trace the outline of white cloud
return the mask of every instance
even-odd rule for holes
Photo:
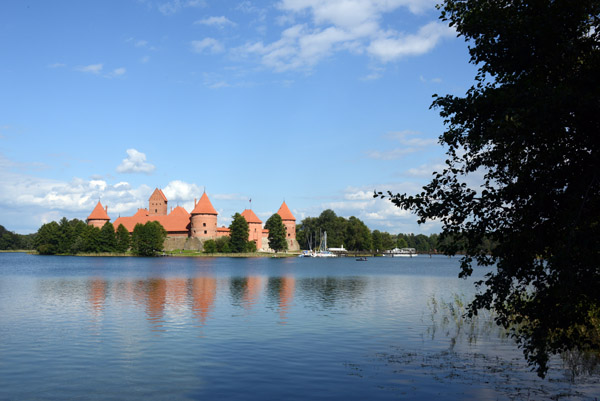
[[[123,181],[113,185],[102,179],[87,179],[75,178],[69,181],[52,180],[12,171],[15,164],[0,155],[0,174],[3,178],[0,194],[0,219],[7,228],[24,233],[35,232],[41,224],[60,219],[61,217],[85,219],[100,199],[108,209],[109,215],[114,219],[120,213],[132,214],[139,207],[147,207],[147,200],[151,192],[149,187],[144,185],[134,188],[128,183]]]
[[[233,26],[237,25],[235,23],[224,16],[215,17],[217,16],[213,16],[201,20],[195,21],[194,24],[204,25],[217,27],[222,29],[226,26]]]
[[[421,133],[413,131],[405,130],[406,131],[392,132],[386,135],[388,138],[398,142],[402,146],[388,150],[382,151],[374,150],[366,151],[369,158],[384,160],[393,160],[398,159],[408,154],[424,151],[426,148],[437,145],[437,139],[428,138],[424,138]]]
[[[172,15],[176,13],[185,8],[192,7],[204,7],[207,5],[205,0],[171,0],[158,5],[158,10],[164,15]]]
[[[149,174],[155,170],[155,166],[151,164],[146,162],[146,155],[140,152],[135,149],[127,149],[127,158],[123,159],[122,163],[116,168],[117,172],[122,173],[142,173]]]
[[[62,63],[54,63],[47,66],[50,68],[59,68],[66,67],[66,64]]]
[[[440,172],[444,169],[445,165],[440,163],[436,163],[432,164],[423,164],[418,167],[408,169],[407,174],[411,176],[418,177],[425,177],[430,178],[434,172]]]
[[[117,76],[121,76],[125,74],[126,73],[126,69],[124,67],[120,67],[113,70],[112,75],[116,77]]]
[[[213,53],[219,53],[224,51],[224,46],[217,40],[213,38],[208,37],[201,40],[196,40],[191,42],[192,50],[197,53],[202,53],[206,51]]]
[[[103,64],[99,63],[101,64],[93,64],[85,66],[77,67],[76,68],[77,71],[83,72],[87,73],[98,74],[102,71],[103,67]]]
[[[236,50],[241,54],[258,56],[264,66],[279,72],[298,69],[310,69],[322,60],[342,51],[360,54],[367,54],[382,63],[394,61],[406,56],[420,55],[430,51],[445,37],[455,34],[448,27],[438,22],[431,22],[421,27],[416,33],[408,34],[381,28],[380,23],[383,15],[404,6],[413,13],[420,13],[435,6],[435,0],[282,0],[278,5],[278,9],[287,13],[276,20],[281,24],[292,23],[309,15],[309,20],[304,23],[297,23],[283,30],[279,39],[270,43],[258,42],[250,42]],[[371,74],[368,79],[377,79],[379,74]]]
[[[406,56],[411,56],[420,55],[428,52],[436,46],[440,40],[446,37],[450,37],[455,36],[455,32],[446,25],[439,22],[432,22],[420,28],[416,34],[403,34],[393,31],[382,32],[379,37],[373,40],[367,48],[368,53],[374,56],[384,63],[396,60]]]
[[[163,190],[163,192],[169,201],[176,201],[191,202],[195,197],[198,198],[200,197],[203,191],[200,187],[195,184],[186,183],[185,181],[176,180],[168,183],[168,184]]]

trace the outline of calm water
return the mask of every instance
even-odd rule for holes
[[[19,254],[0,254],[0,400],[93,399],[283,399],[457,399],[489,400],[504,399],[590,399],[600,394],[598,377],[584,377],[570,383],[568,370],[557,360],[551,377],[543,382],[530,372],[513,343],[494,334],[482,335],[473,344],[456,335],[456,328],[440,323],[442,317],[432,314],[431,299],[450,300],[456,294],[472,295],[472,282],[458,279],[458,260],[443,257],[379,258],[360,263],[351,258],[341,259],[117,258],[52,257]]]

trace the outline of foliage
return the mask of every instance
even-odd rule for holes
[[[106,222],[100,231],[99,241],[100,251],[103,252],[116,252],[117,242],[115,230],[113,224],[109,222]]]
[[[203,245],[203,249],[205,253],[216,253],[217,251],[217,245],[215,241],[215,240],[210,239],[206,241],[205,241]]]
[[[215,241],[216,248],[217,252],[222,253],[228,253],[230,252],[230,248],[229,243],[230,243],[230,239],[227,235],[222,237],[218,237]]]
[[[269,231],[268,237],[269,247],[276,252],[288,250],[288,245],[286,236],[287,232],[280,215],[275,213],[266,221],[265,225],[265,229],[268,229]]]
[[[59,224],[53,221],[49,223],[43,224],[38,230],[34,244],[36,250],[39,254],[46,255],[50,255],[58,253],[59,249],[59,245],[61,234],[61,230]]]
[[[368,227],[359,219],[353,216],[348,219],[346,226],[345,238],[346,248],[349,250],[370,250],[372,247],[372,242],[371,233]]]
[[[247,241],[246,243],[245,252],[249,253],[253,253],[257,251],[256,241]]]
[[[234,253],[241,253],[246,251],[246,243],[248,242],[249,230],[248,224],[244,217],[241,214],[237,213],[233,216],[232,222],[229,227],[230,231],[229,250]]]
[[[116,251],[120,253],[124,253],[130,248],[131,240],[131,236],[129,232],[126,227],[122,224],[120,224],[117,229],[116,236],[116,248],[115,246]]]
[[[167,235],[167,233],[163,226],[158,221],[149,221],[144,224],[138,223],[134,228],[132,235],[132,251],[136,254],[142,256],[155,256],[157,252],[163,249],[163,245]]]
[[[595,331],[597,324],[592,317],[600,304],[600,159],[598,135],[600,129],[600,2],[593,0],[565,1],[533,0],[446,0],[442,6],[442,20],[447,21],[470,43],[471,62],[479,67],[474,84],[463,97],[436,95],[432,106],[439,109],[447,127],[439,141],[447,147],[447,164],[418,195],[388,193],[395,206],[416,212],[420,222],[435,219],[444,224],[439,242],[453,241],[444,251],[449,254],[456,252],[459,240],[466,253],[461,262],[461,277],[470,276],[474,263],[487,266],[496,264],[496,269],[479,282],[480,290],[469,307],[469,315],[475,315],[480,308],[495,310],[497,323],[509,329],[540,376],[545,377],[549,355],[570,350],[600,350],[600,340],[588,334]],[[479,187],[473,185],[473,176],[482,178]],[[486,251],[487,240],[498,245]]]
[[[400,248],[409,248],[408,243],[404,237],[400,237],[399,235],[397,242],[397,247]]]
[[[17,234],[13,232],[8,231],[4,226],[0,225],[0,250],[20,250],[33,249],[34,234],[25,235]]]

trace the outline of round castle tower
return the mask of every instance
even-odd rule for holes
[[[100,201],[98,201],[97,205],[87,219],[87,224],[98,228],[102,228],[106,222],[111,221],[107,213],[107,207],[104,209]]]
[[[213,239],[217,238],[217,213],[205,192],[202,196],[198,202],[194,201],[195,206],[191,214],[190,236],[198,238]]]

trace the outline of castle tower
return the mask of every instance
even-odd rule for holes
[[[251,209],[245,209],[241,214],[247,222],[249,227],[249,236],[248,241],[255,241],[257,250],[260,250],[262,246],[262,222]]]
[[[198,202],[194,201],[195,206],[191,214],[191,219],[190,236],[209,239],[213,239],[217,237],[217,213],[205,192],[202,196]]]
[[[111,221],[107,213],[107,208],[108,207],[104,208],[99,200],[97,204],[92,213],[88,217],[86,221],[88,225],[90,225],[98,228],[102,228],[106,222]]]
[[[167,215],[167,205],[168,201],[161,189],[156,188],[152,195],[151,195],[149,199],[149,204],[148,211],[149,216],[162,216]]]
[[[288,207],[284,201],[279,209],[277,213],[281,218],[286,230],[286,238],[288,243],[288,247],[290,250],[294,250],[297,248],[296,235],[296,220]]]

